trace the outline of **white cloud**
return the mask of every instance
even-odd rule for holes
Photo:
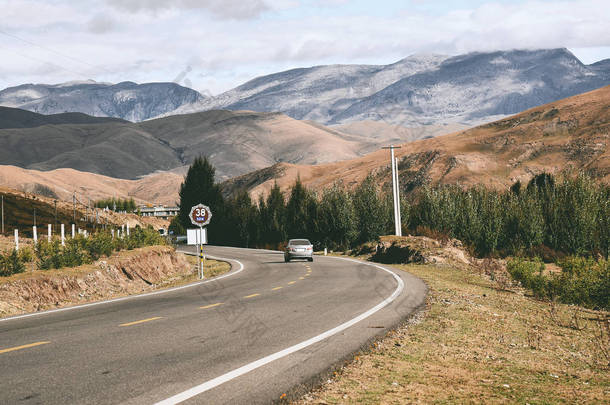
[[[133,12],[139,12],[143,11],[155,13],[159,11],[171,9],[194,10],[205,10],[210,12],[216,16],[229,19],[246,19],[255,18],[265,11],[269,9],[266,3],[261,0],[162,0],[106,0],[109,5],[118,9]]]
[[[108,16],[102,14],[98,14],[90,19],[87,24],[90,32],[97,34],[102,34],[111,31],[117,27],[117,21]]]
[[[92,6],[86,2],[70,3],[65,0],[50,2],[27,0],[7,0],[3,6],[3,24],[0,28],[0,88],[27,82],[56,82],[90,78],[101,81],[171,81],[189,66],[193,69],[183,77],[197,89],[209,89],[215,94],[256,76],[290,68],[332,63],[390,63],[413,53],[436,53],[451,54],[502,49],[567,47],[586,57],[586,64],[610,56],[610,11],[605,1],[595,0],[548,2],[544,1],[525,1],[509,3],[490,3],[468,9],[457,9],[427,14],[406,4],[401,12],[375,13],[357,12],[350,2],[320,11],[309,5],[289,0],[255,1],[169,0],[104,0]],[[371,5],[378,11],[384,7],[384,0]]]

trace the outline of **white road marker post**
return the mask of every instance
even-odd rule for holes
[[[115,237],[115,231],[116,230],[112,229],[111,230],[112,239],[116,238]]]
[[[35,226],[33,226],[33,236],[34,242],[36,245],[38,241],[37,232],[37,227]]]
[[[65,227],[63,223],[61,225],[61,245],[64,246],[65,246]]]
[[[75,236],[75,225],[73,222],[71,225],[71,234],[73,240]]]
[[[15,250],[19,251],[19,242],[18,229],[16,229],[14,230],[15,246]]]
[[[47,233],[47,239],[50,244],[52,237],[52,225],[50,224],[48,224]]]

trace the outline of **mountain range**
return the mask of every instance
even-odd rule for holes
[[[473,126],[517,113],[533,107],[599,88],[610,83],[610,58],[587,66],[565,48],[554,49],[478,52],[455,56],[439,55],[413,55],[389,65],[332,65],[293,69],[258,77],[217,96],[206,97],[194,90],[171,83],[155,83],[137,84],[130,82],[112,84],[90,81],[65,83],[56,85],[28,84],[0,90],[0,105],[47,114],[79,112],[94,116],[113,117],[138,122],[158,117],[220,109],[283,113],[294,119],[314,121],[328,126],[363,121],[374,121],[401,127],[415,127],[451,125]]]
[[[351,135],[313,123],[295,120],[281,113],[260,113],[245,111],[214,110],[184,115],[178,115],[136,123],[114,118],[91,117],[81,113],[68,113],[44,115],[14,108],[0,107],[0,164],[42,170],[69,168],[124,179],[134,179],[157,171],[180,170],[200,155],[207,156],[216,167],[218,180],[223,180],[281,162],[316,164],[353,158],[374,150],[387,139],[394,139],[398,135],[389,129],[371,141],[366,135]]]
[[[169,114],[219,108],[233,110],[280,111],[295,119],[306,119],[329,125],[369,120],[407,127],[459,123],[471,126],[520,112],[530,108],[598,88],[610,83],[610,59],[586,66],[568,50],[562,48],[543,50],[521,50],[474,53],[450,57],[441,55],[414,55],[389,65],[332,65],[290,70],[256,78],[223,94],[182,106]]]
[[[538,107],[508,118],[451,134],[404,144],[398,150],[400,181],[403,192],[423,184],[438,183],[469,185],[483,184],[504,189],[517,180],[525,183],[534,175],[544,171],[557,172],[567,169],[586,170],[598,180],[610,185],[610,85],[600,89]],[[0,184],[11,188],[71,201],[73,191],[83,201],[115,196],[123,198],[133,197],[138,201],[171,204],[177,201],[182,175],[178,170],[154,173],[135,180],[117,179],[72,169],[60,169],[45,171],[0,165]],[[284,190],[288,189],[298,177],[309,188],[319,191],[339,180],[349,187],[358,184],[369,172],[374,175],[378,183],[388,187],[391,178],[388,151],[377,151],[358,158],[337,162],[314,165],[280,163],[225,181],[222,186],[226,194],[235,193],[239,190],[247,190],[254,196],[267,193],[275,182]]]
[[[115,84],[90,81],[78,81],[52,85],[44,84],[26,84],[8,88],[0,91],[0,106],[18,108],[43,114],[54,114],[68,112],[79,112],[98,117],[112,117],[137,122],[155,117],[176,109],[183,105],[201,102],[206,98],[198,92],[174,83],[152,83],[138,84],[128,81]]]

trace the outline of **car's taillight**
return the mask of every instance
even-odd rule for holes
[[[310,247],[307,247],[307,250],[312,250],[312,249],[311,245]]]

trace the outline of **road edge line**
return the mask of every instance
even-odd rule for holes
[[[59,308],[43,311],[30,313],[4,318],[0,318],[0,322],[3,322],[37,316],[45,315],[60,312],[85,308],[100,305],[112,303],[145,297],[167,293],[197,286],[219,280],[239,273],[245,269],[244,265],[238,260],[208,255],[209,258],[216,260],[231,262],[232,261],[238,263],[240,267],[235,271],[230,271],[229,273],[217,276],[213,278],[188,284],[181,286],[139,294],[116,298],[108,300],[99,301],[83,304],[63,308]],[[192,254],[189,252],[179,251],[179,253]]]
[[[319,342],[336,334],[350,327],[374,314],[391,303],[401,294],[404,289],[404,282],[400,276],[392,271],[376,264],[362,262],[354,259],[344,258],[335,258],[375,267],[384,271],[392,275],[398,285],[391,295],[372,308],[346,322],[309,339],[267,356],[228,372],[182,392],[174,395],[162,401],[156,402],[156,405],[164,405],[177,404],[216,387],[263,366]]]

